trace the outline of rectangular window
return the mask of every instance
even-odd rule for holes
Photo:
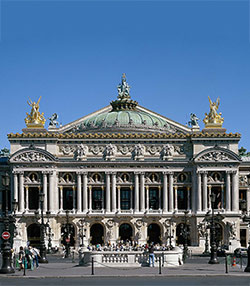
[[[72,188],[63,188],[63,209],[66,210],[72,210],[73,208],[73,192]]]
[[[131,190],[128,188],[121,188],[120,192],[121,204],[121,210],[129,210],[131,207]]]
[[[28,208],[31,210],[37,210],[39,207],[39,191],[38,187],[29,187],[28,192]]]
[[[92,191],[92,209],[95,210],[102,210],[103,206],[103,190],[100,188],[93,188]]]
[[[149,191],[149,209],[156,210],[160,209],[159,208],[159,189],[157,188],[150,188]]]
[[[187,192],[186,188],[181,189],[180,187],[177,191],[177,208],[180,210],[186,210],[187,208],[188,199]]]

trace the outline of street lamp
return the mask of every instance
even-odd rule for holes
[[[69,216],[69,210],[67,210],[65,211],[66,215],[66,223],[65,227],[66,233],[65,239],[66,245],[66,249],[65,258],[68,258],[70,253],[70,235],[71,235],[70,231]]]
[[[209,254],[209,250],[208,235],[208,223],[209,219],[210,215],[209,217],[209,212],[207,212],[207,214],[205,216],[205,223],[204,221],[205,225],[205,248],[203,253],[204,255],[208,255]]]
[[[185,263],[186,257],[187,259],[188,247],[188,236],[187,219],[187,215],[189,212],[190,211],[186,210],[184,212],[184,224],[181,225],[181,234],[183,238],[184,242],[183,240],[183,260]]]
[[[15,271],[13,267],[12,266],[12,256],[11,252],[10,233],[10,218],[8,212],[8,191],[10,184],[10,178],[8,173],[6,171],[6,174],[2,176],[2,185],[4,186],[5,192],[5,211],[3,220],[4,226],[4,231],[2,234],[3,243],[2,244],[2,267],[0,270],[0,274],[5,274],[14,273]]]
[[[41,215],[40,232],[40,255],[39,262],[42,263],[48,263],[48,260],[46,258],[46,253],[45,236],[45,229],[46,227],[44,223],[44,218],[43,214],[44,206],[44,193],[40,191],[39,194],[39,198],[41,210]]]
[[[250,226],[250,216],[247,216],[247,205],[246,201],[243,201],[241,204],[242,209],[243,213],[242,220],[243,218],[243,221],[248,223],[248,226]],[[245,272],[250,272],[250,241],[248,241],[248,250],[247,248],[248,260],[247,265],[244,271]]]
[[[215,199],[215,195],[213,192],[210,196],[211,203],[212,207],[212,216],[210,226],[210,244],[211,248],[209,264],[218,264],[219,262],[217,259],[217,247],[215,239],[216,234],[216,230],[214,218],[214,209]]]
[[[48,229],[48,244],[47,253],[51,253],[52,247],[52,237],[51,239],[52,235],[51,228],[49,223],[50,217],[50,211],[47,211],[46,213],[48,220],[46,226]]]

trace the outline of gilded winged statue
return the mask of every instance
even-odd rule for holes
[[[28,105],[32,106],[31,107],[31,111],[29,115],[29,113],[26,113],[27,115],[26,119],[25,117],[25,122],[28,128],[43,128],[45,123],[44,113],[40,113],[39,110],[39,104],[41,99],[41,95],[37,102],[32,102],[30,98],[29,97],[29,101],[27,101]]]
[[[205,127],[208,128],[221,128],[224,121],[225,120],[221,117],[221,113],[217,113],[217,111],[219,107],[220,101],[219,96],[216,101],[217,102],[213,102],[210,98],[208,95],[208,97],[210,105],[210,110],[209,114],[205,113],[205,119],[202,121],[205,123]]]

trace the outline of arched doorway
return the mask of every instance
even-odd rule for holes
[[[132,228],[130,224],[124,223],[125,224],[121,224],[119,228],[119,234],[120,240],[125,241],[131,241],[132,239],[133,233]]]
[[[159,225],[155,223],[153,223],[148,226],[148,243],[152,243],[153,241],[154,245],[156,243],[161,243],[161,238],[160,240],[161,234],[161,230]]]
[[[179,245],[183,245],[184,243],[184,238],[185,240],[184,235],[185,227],[184,223],[180,223],[180,225],[179,223],[176,229],[176,244]],[[189,247],[191,245],[190,232],[190,225],[187,225],[186,230],[187,228],[187,243]]]
[[[66,224],[64,224],[61,228],[61,243],[66,246],[68,242],[70,246],[74,246],[75,244],[75,229],[74,225],[69,223],[68,225]]]
[[[93,245],[101,244],[101,246],[104,242],[103,237],[104,239],[104,229],[102,225],[98,223],[94,224],[93,224],[90,229],[91,243]]]
[[[40,225],[35,223],[30,225],[29,225],[27,229],[27,234],[28,240],[31,246],[38,247],[40,246]]]

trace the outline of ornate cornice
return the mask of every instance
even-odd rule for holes
[[[236,133],[203,133],[203,132],[191,134],[187,134],[177,133],[173,134],[155,133],[78,133],[66,134],[52,133],[46,132],[48,133],[15,133],[17,134],[12,133],[8,134],[8,139],[17,138],[42,138],[65,139],[163,139],[167,138],[172,139],[198,138],[240,138],[242,134]]]

